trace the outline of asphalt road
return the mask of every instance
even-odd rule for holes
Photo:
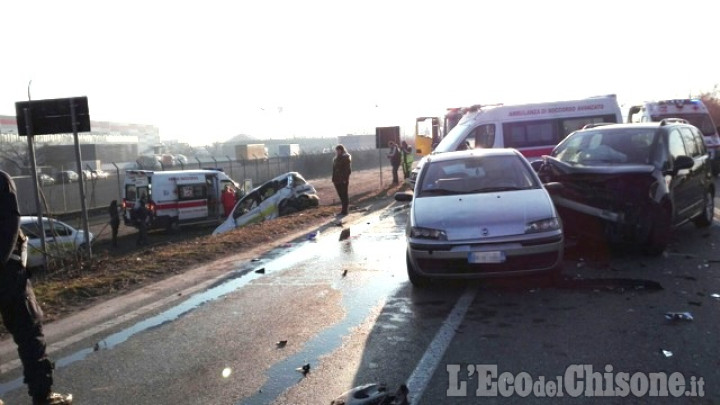
[[[682,388],[673,380],[666,395],[679,394],[683,403],[712,403],[720,401],[720,358],[718,350],[720,295],[720,225],[698,231],[691,224],[678,230],[666,255],[651,258],[636,252],[608,252],[598,246],[590,250],[568,247],[563,279],[555,281],[540,277],[474,282],[439,283],[427,290],[414,289],[406,278],[403,252],[406,209],[397,204],[370,215],[354,214],[345,221],[352,238],[338,242],[340,227],[331,228],[313,238],[305,235],[252,261],[252,256],[235,257],[201,269],[216,278],[185,291],[156,286],[154,292],[166,298],[141,303],[119,317],[90,324],[76,323],[74,332],[51,333],[52,357],[57,361],[56,388],[74,393],[77,404],[272,404],[327,404],[347,389],[371,382],[386,382],[391,390],[406,382],[413,404],[579,402],[619,403],[619,399],[596,398],[602,391],[622,396],[624,381],[641,391],[649,373],[662,373],[686,380]],[[2,349],[0,396],[11,405],[27,399],[16,362]],[[542,377],[544,395],[556,393],[547,382],[562,380],[562,398],[542,398],[527,388]],[[634,397],[630,391],[624,399],[632,403],[675,403],[677,398]],[[693,320],[667,320],[667,311],[690,312]],[[495,383],[500,392],[480,399],[477,394]],[[310,363],[310,372],[305,376],[295,369]],[[486,379],[484,370],[498,368],[494,378]],[[590,382],[601,386],[598,392],[584,390]],[[575,375],[574,364],[591,373]],[[287,340],[283,348],[275,344]]]

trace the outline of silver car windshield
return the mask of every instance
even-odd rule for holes
[[[419,192],[416,197],[425,197],[442,195],[466,194],[505,191],[523,190],[541,187],[540,186],[535,175],[527,164],[518,156],[511,155],[507,156],[471,156],[460,159],[429,162],[422,175]]]

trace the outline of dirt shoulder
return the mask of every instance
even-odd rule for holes
[[[47,274],[36,274],[33,279],[36,294],[45,314],[46,324],[61,319],[87,308],[206,264],[253,250],[269,250],[276,247],[277,241],[334,223],[339,209],[339,203],[334,187],[329,179],[308,180],[315,186],[321,201],[319,207],[215,236],[210,235],[214,227],[189,228],[168,236],[164,231],[150,232],[149,245],[141,248],[136,247],[136,231],[132,228],[121,226],[119,248],[112,248],[109,238],[109,230],[101,220],[90,229],[98,237],[93,249],[93,261],[71,264]],[[353,173],[350,186],[351,210],[361,210],[387,206],[398,187],[390,185],[388,173],[384,173],[384,187],[380,185],[378,169]],[[3,327],[0,331],[0,337],[5,338],[6,333]]]

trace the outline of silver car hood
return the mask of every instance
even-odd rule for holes
[[[471,239],[482,239],[525,234],[526,223],[557,216],[551,199],[545,189],[526,190],[445,196],[434,196],[414,199],[412,213],[414,226],[445,230],[449,241],[457,241]]]

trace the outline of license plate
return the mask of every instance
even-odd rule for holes
[[[489,252],[470,252],[468,258],[468,263],[501,263],[505,262],[506,258],[505,253],[501,251],[491,251]]]

